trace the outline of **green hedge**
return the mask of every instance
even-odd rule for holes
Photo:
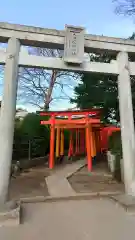
[[[49,151],[49,146],[50,142],[49,140],[50,136],[50,132],[48,126],[40,125],[40,120],[44,119],[42,116],[42,118],[38,115],[34,113],[29,113],[24,119],[23,121],[18,121],[20,120],[16,119],[15,124],[14,139],[13,154],[12,159],[16,161],[16,160],[25,159],[29,158],[29,154],[31,157],[32,158],[36,157],[45,156]]]
[[[121,132],[119,131],[117,132],[112,133],[112,134],[109,138],[109,144],[108,149],[114,156],[115,154],[115,167],[114,178],[115,178],[119,181],[121,181],[121,168],[120,161],[122,158],[122,151],[121,136]]]
[[[19,121],[19,119],[16,119],[15,123],[14,142],[13,151],[13,155],[12,157],[14,161],[18,160],[25,159],[29,158],[29,143],[30,145],[31,158],[43,156],[47,155],[49,153],[50,145],[50,127],[47,125],[41,125],[40,122],[42,120],[48,120],[48,117],[44,116],[40,116],[34,113],[30,113],[22,120],[24,121]],[[64,149],[67,151],[69,147],[69,132],[68,130],[64,130]]]
[[[111,136],[109,138],[109,150],[113,153],[111,154],[118,155],[121,157],[122,157],[122,152],[121,137],[121,132],[119,131],[115,132],[113,132]]]

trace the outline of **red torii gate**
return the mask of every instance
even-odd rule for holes
[[[83,146],[81,144],[85,138],[85,141],[83,150],[85,153],[85,144],[86,146],[87,160],[88,170],[91,171],[92,167],[92,159],[96,154],[96,152],[101,150],[100,143],[100,131],[102,127],[102,125],[100,119],[100,110],[98,109],[90,109],[92,110],[74,111],[59,111],[39,112],[41,117],[42,116],[50,116],[49,120],[43,120],[42,119],[41,124],[46,125],[50,125],[50,148],[49,167],[51,170],[54,166],[54,160],[55,138],[55,129],[57,129],[56,148],[56,153],[59,157],[60,134],[62,139],[61,144],[61,154],[64,154],[64,148],[63,144],[64,138],[63,130],[66,129],[72,130],[74,129],[76,130],[76,153],[79,153],[79,148]],[[71,130],[71,135],[70,139],[68,156],[70,156],[73,152],[73,147],[72,132]],[[81,130],[82,128],[81,135],[81,140],[79,144],[79,137],[77,137],[80,133],[79,130]]]
[[[101,129],[101,151],[105,151],[106,152],[108,148],[108,140],[109,136],[111,136],[113,132],[120,131],[120,127],[118,127],[110,125],[111,126],[105,126],[105,127]]]

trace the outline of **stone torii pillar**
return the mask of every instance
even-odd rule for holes
[[[20,44],[19,40],[13,37],[9,39],[7,49],[7,53],[5,66],[4,81],[4,86],[2,102],[0,120],[0,203],[3,204],[7,201],[9,180],[11,168],[12,154],[13,139],[14,131],[14,121],[16,109],[16,97],[17,93],[18,73],[18,64],[19,60]]]
[[[132,97],[131,87],[130,74],[130,70],[128,58],[128,53],[124,52],[120,52],[117,57],[119,75],[118,76],[118,90],[120,115],[121,129],[122,148],[123,154],[124,174],[124,178],[125,188],[126,194],[130,195],[135,196],[135,139],[134,120],[133,116]]]

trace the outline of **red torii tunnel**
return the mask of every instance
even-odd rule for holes
[[[99,153],[106,149],[108,139],[104,133],[103,129],[105,129],[104,125],[100,122],[100,110],[96,109],[90,109],[92,110],[76,111],[56,111],[40,112],[40,116],[48,116],[50,120],[42,120],[41,123],[43,125],[50,125],[50,147],[49,164],[49,168],[53,170],[55,163],[55,158],[64,157],[64,130],[67,129],[70,131],[69,144],[68,153],[68,157],[77,156],[77,155],[86,154],[87,158],[87,163],[88,171],[92,171],[92,162],[95,156]]]

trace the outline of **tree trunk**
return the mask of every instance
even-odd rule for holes
[[[49,86],[48,90],[45,97],[44,108],[45,111],[49,111],[49,106],[51,101],[52,95],[52,93],[56,79],[56,76],[57,72],[58,71],[54,70],[53,69],[52,74]]]
[[[45,103],[43,109],[45,111],[49,111],[49,103]]]

